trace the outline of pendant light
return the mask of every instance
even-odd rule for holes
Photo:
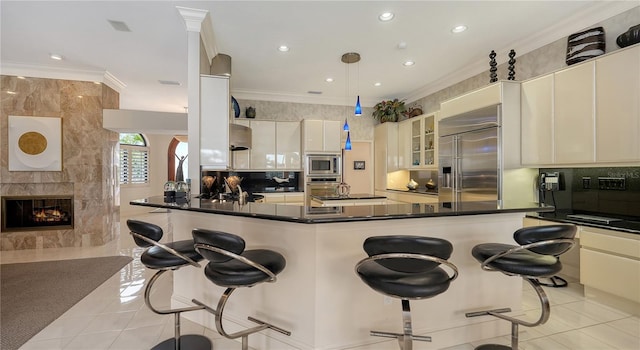
[[[350,137],[350,133],[348,130],[347,134],[347,138],[345,144],[345,150],[351,150],[352,148]]]
[[[360,54],[353,52],[342,54],[341,61],[346,64],[345,68],[346,74],[345,90],[345,95],[348,103],[349,89],[349,82],[350,78],[348,65],[352,63],[360,62]],[[348,123],[348,118],[349,117],[345,116],[345,122],[343,126],[343,131],[347,131],[347,136],[344,148],[344,150],[351,150],[352,148],[350,137],[350,131]],[[359,116],[361,115],[361,107],[359,98],[358,94],[354,115]]]

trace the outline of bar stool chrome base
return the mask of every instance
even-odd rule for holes
[[[510,350],[513,349],[509,346],[502,345],[496,344],[484,344],[475,348],[475,350]]]
[[[180,336],[179,347],[175,347],[175,338],[170,338],[154,346],[151,350],[173,350],[177,348],[183,349],[194,350],[208,350],[212,349],[212,343],[210,339],[204,336],[200,335],[189,334]]]
[[[370,335],[373,336],[391,338],[397,338],[398,342],[400,346],[401,350],[412,350],[412,340],[420,341],[431,342],[432,340],[430,336],[420,336],[412,334],[412,325],[410,311],[410,307],[409,300],[402,299],[402,305],[403,313],[402,311],[403,321],[403,333],[395,333],[380,331],[370,331]]]

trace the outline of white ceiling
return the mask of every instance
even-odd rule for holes
[[[104,81],[120,91],[120,108],[172,112],[183,112],[187,102],[187,33],[184,21],[175,6],[208,10],[215,40],[214,50],[232,56],[232,94],[238,98],[330,104],[351,104],[354,98],[347,98],[347,72],[349,77],[349,95],[360,94],[364,105],[370,106],[383,99],[404,98],[411,101],[489,69],[488,52],[496,49],[498,63],[508,61],[507,52],[513,48],[520,55],[638,5],[636,1],[275,1],[2,1],[0,5],[1,19],[0,61],[3,74]],[[352,50],[362,55],[360,63],[348,66],[340,61],[341,55]],[[396,16],[392,22],[381,23],[376,17],[383,11],[392,11]],[[125,22],[132,32],[115,31],[107,20]],[[449,30],[457,24],[465,24],[470,29],[454,36]],[[278,52],[277,47],[282,44],[292,47],[288,53]],[[158,80],[181,82],[179,86],[161,85]],[[52,53],[63,55],[63,61],[53,61],[48,57]],[[408,59],[416,61],[413,67],[404,67],[401,63]],[[332,84],[324,81],[328,76],[336,79]],[[399,42],[407,43],[405,49],[398,49]],[[381,82],[382,86],[374,87],[373,82]],[[321,91],[320,96],[307,91]]]

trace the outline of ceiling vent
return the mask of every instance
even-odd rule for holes
[[[130,28],[129,28],[125,22],[120,21],[108,20],[108,21],[111,25],[116,31],[127,32],[131,32]]]
[[[159,80],[158,81],[159,83],[163,85],[167,85],[180,86],[181,84],[181,83],[177,81]]]

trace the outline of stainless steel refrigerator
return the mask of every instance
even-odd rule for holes
[[[438,125],[439,141],[438,163],[439,167],[439,198],[440,202],[481,201],[495,201],[501,199],[501,172],[500,129],[500,105],[497,105],[440,120]]]

